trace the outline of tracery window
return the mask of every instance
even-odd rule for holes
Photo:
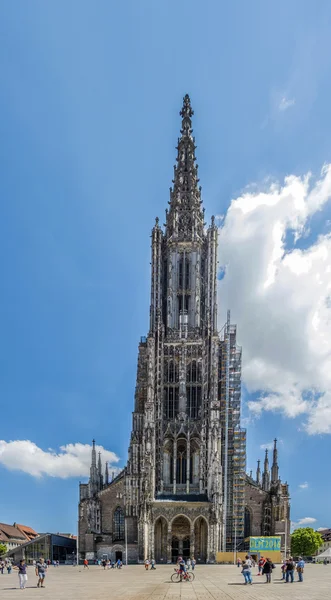
[[[179,289],[189,289],[190,285],[190,263],[189,258],[187,258],[181,257],[178,264],[178,285]]]
[[[201,407],[202,395],[202,366],[201,361],[193,360],[187,365],[186,376],[186,381],[187,385],[186,389],[187,403],[187,413],[191,419],[196,419],[199,417],[199,412]]]
[[[164,411],[166,419],[173,419],[178,414],[179,404],[179,387],[173,386],[164,386]]]
[[[125,534],[124,513],[123,509],[119,507],[115,510],[114,514],[113,525],[113,537],[114,541],[117,540],[124,540]]]

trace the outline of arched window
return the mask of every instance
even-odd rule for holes
[[[186,290],[190,288],[190,262],[188,257],[185,258],[181,257],[178,264],[178,285],[179,289],[184,289]]]
[[[174,362],[171,360],[169,363],[169,382],[172,383],[174,382]]]
[[[191,381],[195,383],[197,380],[197,364],[195,360],[193,361],[192,362],[192,376]]]
[[[114,542],[116,540],[124,540],[125,535],[124,532],[125,527],[124,522],[124,512],[122,508],[118,507],[115,511],[114,514],[113,535]]]
[[[248,507],[245,507],[244,516],[244,537],[246,538],[251,536],[251,513]]]
[[[186,484],[187,462],[187,451],[186,444],[187,443],[183,442],[178,445],[177,452],[176,475],[176,484]]]

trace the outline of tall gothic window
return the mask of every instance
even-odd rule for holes
[[[202,391],[200,385],[195,386],[187,386],[186,390],[187,398],[187,413],[190,418],[195,419],[199,418],[199,411],[201,407],[201,395]]]
[[[199,412],[201,407],[202,393],[202,367],[201,362],[196,360],[192,360],[187,366],[186,375],[186,381],[187,385],[186,389],[187,401],[187,413],[190,418],[195,419],[199,418]]]
[[[190,263],[189,258],[187,258],[181,257],[178,264],[178,285],[179,289],[185,289],[185,290],[189,289],[190,285]]]
[[[174,419],[178,413],[179,405],[179,387],[173,386],[165,386],[164,391],[164,410],[166,419]]]
[[[177,449],[176,475],[176,484],[186,484],[187,468],[187,451],[186,444],[180,444]]]
[[[113,525],[113,537],[114,541],[117,540],[124,540],[125,535],[124,514],[124,510],[119,507],[115,510],[114,514]]]

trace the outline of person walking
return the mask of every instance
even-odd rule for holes
[[[191,561],[192,572],[193,571],[194,571],[196,563],[196,561],[194,557],[193,557]]]
[[[242,569],[241,573],[243,574],[245,582],[244,583],[245,585],[250,584],[251,586],[252,582],[251,567],[250,561],[247,560],[242,562]]]
[[[36,568],[35,572],[38,577],[37,587],[45,587],[44,583],[47,569],[48,568],[46,563],[43,557],[40,557],[39,561],[36,564]]]
[[[21,559],[19,563],[14,568],[18,570],[18,574],[19,582],[20,589],[25,589],[27,580],[28,580],[27,572],[27,566],[24,559]]]
[[[1,560],[0,565],[1,574],[5,574],[4,573],[5,564],[3,560],[2,562]]]
[[[147,558],[145,561],[145,570],[148,570],[149,568],[149,561]]]
[[[11,562],[8,562],[7,565],[7,573],[10,574],[11,574],[12,566]]]
[[[156,570],[155,567],[155,562],[154,558],[152,558],[151,563],[151,570]]]
[[[286,574],[286,561],[284,560],[281,566],[282,577],[282,581],[283,579],[285,582]]]
[[[273,565],[270,559],[268,558],[267,557],[265,564],[264,563],[262,574],[265,574],[266,576],[266,583],[271,583],[271,577]]]
[[[299,560],[296,566],[296,567],[298,574],[298,582],[303,582],[303,575],[305,564],[304,559],[303,561],[302,557],[299,557]]]
[[[260,576],[263,570],[263,567],[265,563],[265,560],[263,556],[261,556],[258,562],[258,575]]]
[[[287,560],[286,565],[286,578],[285,582],[287,583],[290,581],[292,584],[294,581],[294,574],[295,564],[292,557],[291,557]]]
[[[84,570],[87,569],[89,569],[88,560],[85,558],[83,562],[84,566]]]

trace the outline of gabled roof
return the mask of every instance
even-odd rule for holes
[[[1,532],[7,537],[6,541],[10,541],[14,539],[17,540],[21,540],[25,541],[26,537],[17,527],[10,525],[2,523],[0,523],[0,532]]]
[[[24,525],[18,524],[16,524],[17,529],[18,529],[24,534],[25,538],[29,540],[33,539],[39,535],[35,530],[30,527]]]

